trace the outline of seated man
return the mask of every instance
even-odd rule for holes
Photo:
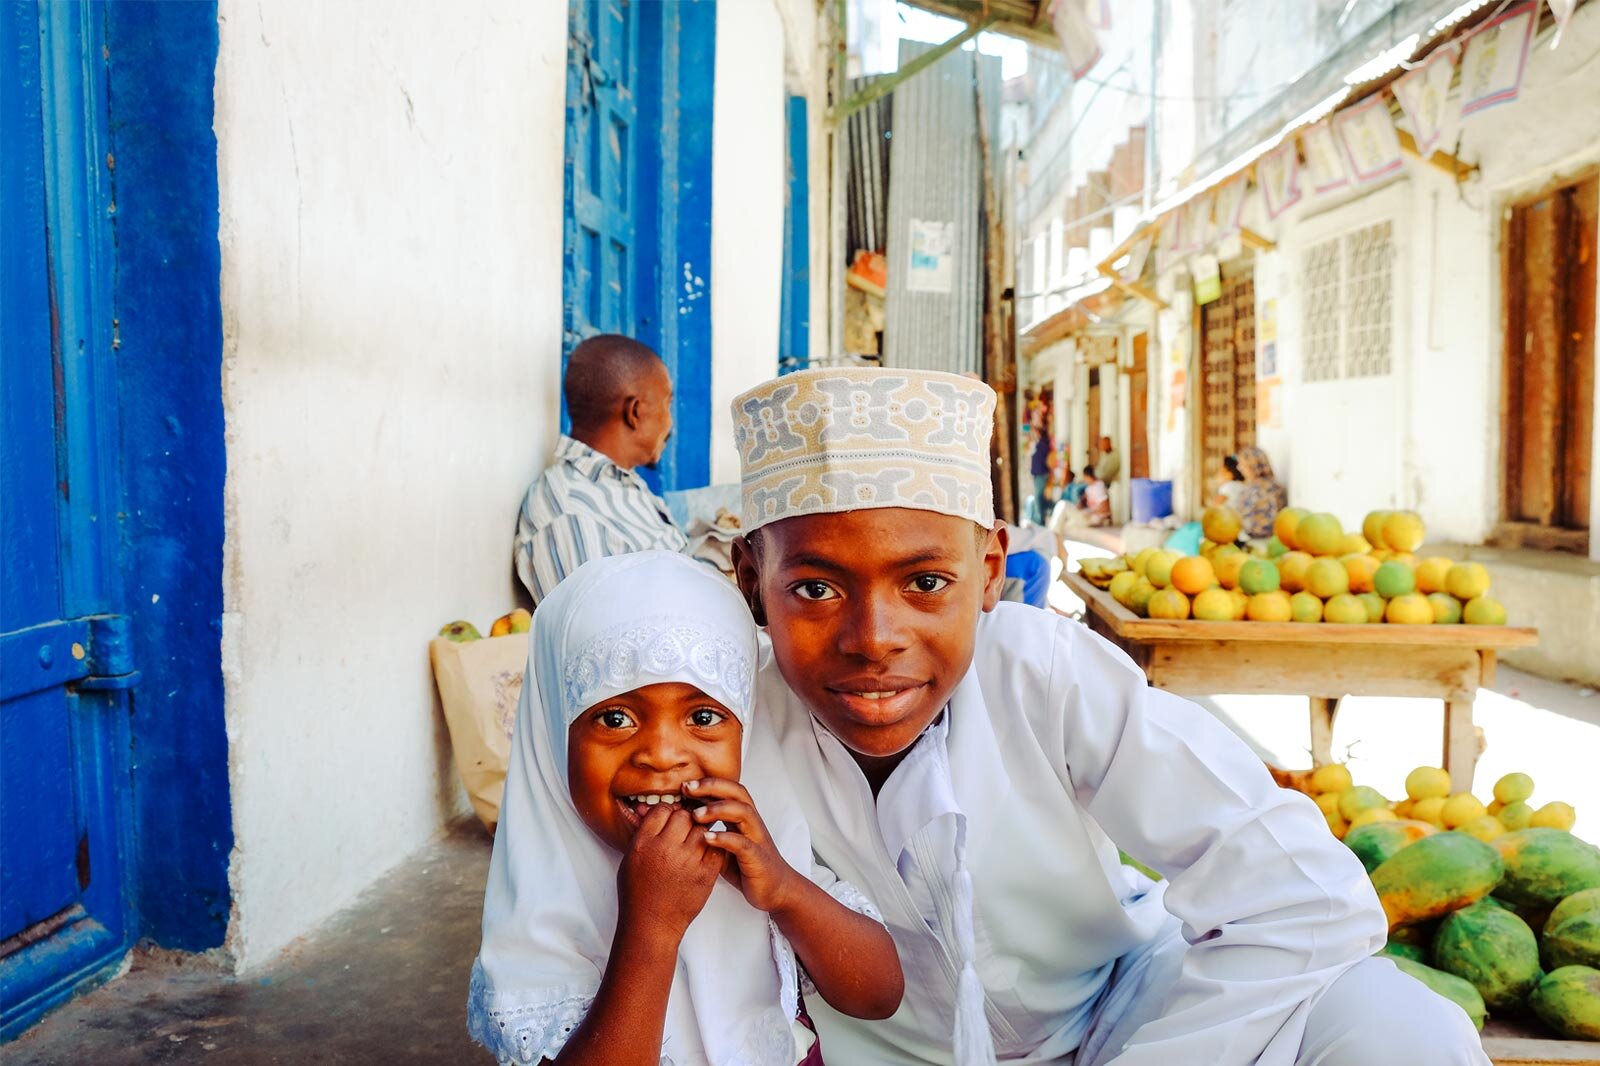
[[[582,341],[570,355],[562,386],[572,430],[559,438],[551,464],[529,488],[520,512],[514,550],[517,573],[537,604],[557,584],[588,559],[652,549],[683,551],[688,543],[663,502],[634,470],[658,462],[672,428],[672,385],[663,361],[648,346],[621,335],[603,334]]]
[[[905,969],[904,1001],[890,1020],[861,1023],[813,996],[806,1002],[830,1062],[879,1066],[1365,1066],[1489,1066],[1467,1013],[1373,953],[1385,945],[1386,917],[1360,861],[1328,832],[1323,815],[1306,796],[1279,788],[1249,747],[1204,709],[1158,688],[1115,646],[1068,617],[998,602],[1008,537],[994,515],[988,460],[995,396],[987,386],[945,373],[844,367],[794,373],[736,398],[733,413],[742,466],[744,539],[735,546],[738,581],[772,648],[757,673],[758,717],[775,732],[818,861],[863,891],[880,908]],[[1165,877],[1157,883],[1119,861],[1119,847]],[[720,815],[714,808],[694,812],[703,825]]]

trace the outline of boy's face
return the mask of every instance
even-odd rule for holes
[[[1005,527],[986,533],[969,520],[920,510],[882,508],[784,519],[761,528],[758,549],[736,543],[734,556],[739,582],[759,623],[767,626],[778,665],[787,683],[819,720],[867,766],[901,755],[936,717],[971,663],[978,617],[997,603],[1004,577]]]
[[[624,851],[635,832],[652,801],[678,804],[684,784],[711,776],[737,781],[741,768],[741,725],[732,712],[691,684],[658,682],[603,701],[585,710],[568,728],[568,785],[575,807],[586,825],[616,850]]]

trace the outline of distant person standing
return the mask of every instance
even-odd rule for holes
[[[1094,466],[1099,479],[1106,483],[1108,487],[1115,483],[1120,473],[1120,457],[1113,445],[1112,439],[1108,436],[1102,436],[1100,440],[1100,454]]]
[[[1053,448],[1053,440],[1046,424],[1042,421],[1033,425],[1033,448],[1030,461],[1030,471],[1034,485],[1037,510],[1037,519],[1041,524],[1047,521],[1052,504],[1049,494]]]

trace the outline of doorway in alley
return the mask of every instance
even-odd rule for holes
[[[1200,329],[1202,340],[1201,390],[1202,396],[1200,488],[1204,499],[1204,489],[1226,456],[1256,444],[1255,298],[1252,261],[1223,264],[1221,296],[1200,308]]]
[[[1596,236],[1600,178],[1593,171],[1581,180],[1567,182],[1511,206],[1504,225],[1503,274],[1505,336],[1503,430],[1502,523],[1495,533],[1498,543],[1587,554],[1590,546],[1590,529],[1595,371]]]
[[[627,0],[575,0],[569,6],[564,199],[564,358],[581,339],[600,333],[622,333],[648,344],[662,356],[673,381],[675,431],[656,471],[641,471],[657,490],[699,487],[709,481],[711,358],[711,172],[715,5],[709,1],[667,4]]]

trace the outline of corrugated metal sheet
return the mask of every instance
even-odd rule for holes
[[[989,114],[995,115],[1000,92],[998,62],[959,49],[898,88],[893,96],[887,250],[889,283],[885,312],[884,365],[980,373],[982,360],[983,220],[975,77],[981,68]],[[948,291],[922,291],[911,267],[913,228],[927,232],[929,226],[950,225]],[[927,49],[925,45],[901,42],[901,65]],[[924,286],[931,274],[920,271]]]
[[[891,94],[857,111],[846,120],[846,139],[848,147],[847,185],[847,256],[852,257],[859,250],[883,252],[886,238],[888,177],[890,157],[890,136]],[[847,95],[854,95],[878,78],[850,79]]]

